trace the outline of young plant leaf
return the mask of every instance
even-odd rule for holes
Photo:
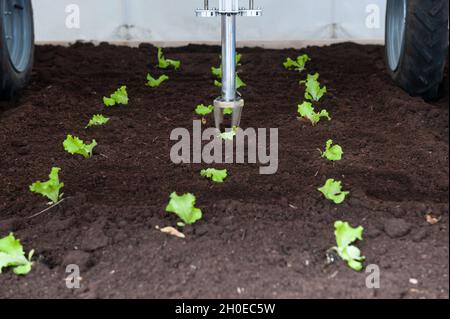
[[[213,67],[211,68],[212,74],[220,79],[222,78],[222,65],[218,66],[220,67]],[[240,66],[240,63],[242,58],[242,54],[236,54],[236,66]]]
[[[239,89],[243,87],[246,87],[246,85],[239,76],[240,75],[236,74],[236,89]]]
[[[298,105],[298,112],[301,117],[307,119],[311,122],[313,126],[320,122],[321,118],[325,118],[329,121],[331,121],[331,118],[327,110],[323,110],[319,113],[315,112],[315,110],[310,102],[303,102],[302,104]]]
[[[190,225],[194,223],[202,218],[202,211],[195,207],[196,197],[192,194],[188,193],[180,196],[175,192],[170,195],[170,199],[169,203],[166,208],[166,212],[174,213],[186,224]]]
[[[213,75],[220,79],[222,78],[222,68],[221,66],[217,68],[213,67],[211,67],[211,71]]]
[[[361,252],[356,246],[350,245],[357,240],[363,240],[362,235],[364,228],[361,226],[354,228],[351,227],[348,222],[338,221],[334,224],[335,230],[335,234],[337,246],[333,248],[344,261],[346,261],[349,267],[357,271],[361,271],[363,267],[363,263],[366,257],[361,256]]]
[[[238,128],[237,127],[233,127],[232,129],[225,132],[219,134],[218,137],[222,139],[223,140],[228,140],[232,141],[236,135],[237,133]]]
[[[333,201],[335,204],[339,204],[343,203],[347,195],[349,195],[349,192],[346,192],[342,191],[341,181],[336,181],[333,179],[328,179],[323,187],[319,188],[318,190],[324,195],[326,199]]]
[[[176,70],[178,70],[181,66],[181,62],[178,60],[165,59],[162,48],[158,48],[158,67],[161,69],[166,69],[170,67],[172,67]]]
[[[95,115],[93,115],[88,124],[85,128],[89,128],[93,126],[100,126],[105,124],[111,119],[99,114]]]
[[[210,105],[206,106],[202,104],[201,104],[197,106],[195,110],[196,114],[202,116],[206,116],[212,113],[214,109],[214,106]]]
[[[236,89],[239,89],[243,87],[246,87],[246,84],[242,81],[238,75],[237,73],[236,76]],[[222,83],[220,81],[216,80],[215,79],[214,84],[217,87],[222,87]]]
[[[30,250],[27,257],[19,240],[15,238],[13,232],[11,234],[5,237],[0,239],[0,274],[2,273],[2,269],[8,267],[13,267],[13,272],[17,275],[27,275],[31,270],[33,264],[31,260],[35,250]]]
[[[240,63],[242,58],[242,54],[236,53],[235,58],[236,56],[235,60],[236,62],[236,66],[240,66]]]
[[[319,74],[317,73],[313,75],[309,74],[308,73],[307,80],[305,81],[300,81],[301,84],[305,84],[306,88],[305,93],[305,98],[309,100],[316,101],[316,102],[320,100],[327,92],[327,90],[326,86],[322,87],[320,87],[320,83],[318,82]]]
[[[107,97],[103,97],[103,102],[105,106],[109,107],[117,105],[127,105],[129,101],[127,90],[127,86],[122,86],[112,94],[109,98]]]
[[[233,109],[231,108],[226,108],[223,110],[223,114],[226,115],[232,115],[233,113]]]
[[[304,71],[305,69],[306,63],[309,61],[311,61],[310,57],[306,54],[304,54],[302,55],[297,57],[296,61],[295,61],[288,57],[286,61],[283,64],[284,67],[289,70],[294,70],[300,72]]]
[[[343,153],[342,147],[339,145],[333,145],[333,139],[332,141],[331,139],[326,142],[326,150],[322,153],[322,157],[326,158],[331,161],[339,161],[342,159]]]
[[[153,78],[150,74],[147,74],[147,83],[146,85],[152,88],[154,88],[158,87],[164,82],[170,79],[169,78],[167,75],[162,75],[157,79]]]
[[[210,168],[201,171],[201,176],[207,178],[211,179],[214,182],[219,183],[223,183],[224,181],[227,177],[228,176],[227,171],[226,169],[222,170],[219,170]]]
[[[78,138],[71,135],[68,135],[66,139],[63,143],[64,149],[69,153],[73,155],[76,154],[81,155],[86,158],[91,158],[93,154],[93,149],[97,146],[97,142],[94,140],[88,145],[84,143],[84,141]]]
[[[46,197],[50,200],[52,204],[55,204],[62,198],[63,194],[60,194],[60,190],[64,187],[64,183],[60,182],[59,178],[59,174],[60,168],[56,167],[53,167],[49,175],[49,180],[45,182],[38,181],[29,186],[30,191],[41,195]]]
[[[222,79],[222,65],[218,67],[217,68],[213,67],[211,69],[212,74],[219,79]],[[246,85],[240,78],[237,72],[236,73],[236,89],[239,89],[246,86]],[[242,56],[241,54],[236,54],[236,65],[241,65],[238,63],[240,63]],[[222,85],[223,84],[219,81],[215,80],[214,85],[217,87],[221,87]]]

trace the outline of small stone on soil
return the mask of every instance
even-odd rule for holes
[[[384,226],[384,230],[389,237],[394,238],[400,238],[405,236],[409,234],[411,230],[411,225],[404,220],[402,219],[389,219],[385,221]]]

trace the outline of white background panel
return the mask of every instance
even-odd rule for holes
[[[35,13],[36,41],[68,41],[83,40],[106,41],[131,40],[136,41],[184,41],[207,42],[220,40],[220,22],[218,18],[195,18],[194,9],[203,5],[203,0],[33,0]],[[381,41],[384,36],[384,24],[385,0],[255,0],[256,4],[264,9],[264,17],[256,18],[238,17],[238,41],[284,41],[327,40],[331,39]],[[68,29],[65,23],[67,15],[66,7],[72,3],[80,7],[80,29]],[[381,24],[379,28],[369,28],[365,25],[368,14],[366,10],[368,5],[377,5],[380,9],[380,18]],[[211,6],[217,6],[218,0],[211,0]],[[247,1],[241,0],[241,5],[246,5]]]

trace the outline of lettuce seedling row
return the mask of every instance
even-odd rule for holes
[[[37,58],[32,84],[16,105],[2,112],[0,118],[0,188],[0,240],[11,234],[21,241],[20,261],[25,268],[34,263],[28,276],[17,277],[12,266],[3,268],[0,277],[0,298],[13,297],[13,291],[21,291],[24,297],[41,297],[45,286],[45,297],[73,297],[73,291],[61,289],[66,263],[80,264],[86,293],[94,297],[223,297],[238,298],[238,286],[249,298],[296,297],[371,297],[373,292],[365,287],[365,274],[354,272],[376,263],[384,277],[376,296],[386,298],[404,296],[445,297],[446,256],[448,229],[448,90],[443,101],[432,103],[410,97],[391,82],[381,66],[383,47],[345,44],[296,50],[241,49],[243,63],[238,68],[247,86],[240,89],[247,100],[241,127],[279,128],[279,170],[275,175],[263,176],[255,165],[205,164],[176,165],[170,161],[170,134],[174,128],[182,127],[191,131],[192,119],[207,118],[206,128],[214,125],[209,106],[218,90],[212,83],[211,66],[217,66],[217,47],[195,46],[165,49],[159,59],[181,61],[181,67],[159,68],[158,49],[148,44],[135,48],[78,44],[72,47],[36,47]],[[37,179],[46,182],[52,167],[60,169],[51,197],[27,190]],[[304,53],[310,57],[303,70],[286,70],[283,65],[288,56],[293,60]],[[72,155],[65,151],[63,143],[69,134],[82,140],[81,151]],[[342,192],[319,190],[329,180],[341,182]],[[155,80],[164,75],[171,79],[154,88],[147,86],[147,73]],[[61,204],[33,218],[28,217],[49,207],[48,201],[57,202],[65,199]],[[298,84],[318,72],[317,85]],[[419,282],[416,292],[411,291],[409,276],[414,276]],[[431,213],[438,217],[435,225],[429,224],[424,217]],[[301,103],[309,103],[313,109],[305,108],[303,115],[296,111]],[[184,238],[169,235],[169,225],[183,234]],[[337,255],[332,264],[327,263],[327,251]],[[312,122],[324,109],[329,115]],[[91,151],[84,148],[94,141],[98,144]],[[65,64],[55,69],[62,57]],[[170,201],[181,197],[181,203]],[[225,137],[233,139],[233,131]]]

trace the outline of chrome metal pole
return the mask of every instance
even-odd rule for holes
[[[202,17],[221,17],[222,63],[222,94],[214,102],[214,113],[216,126],[219,130],[224,120],[224,109],[232,109],[232,116],[231,123],[233,127],[239,127],[243,108],[245,103],[243,98],[238,94],[236,86],[236,16],[254,17],[261,16],[263,10],[254,8],[254,0],[249,0],[249,9],[239,7],[239,0],[219,0],[219,9],[209,8],[208,0],[204,0],[204,9],[196,9],[196,15]]]
[[[223,99],[227,102],[234,101],[236,98],[236,14],[223,14],[222,17],[222,95]]]

